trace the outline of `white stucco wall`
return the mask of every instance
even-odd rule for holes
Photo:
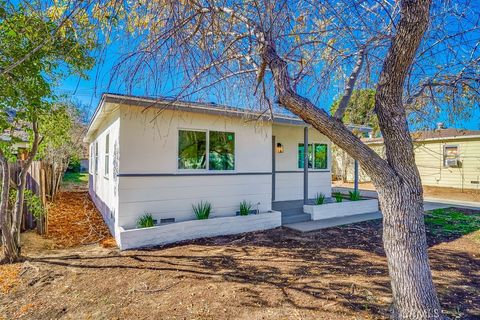
[[[93,134],[93,144],[98,141],[99,158],[98,165],[98,175],[94,174],[95,167],[90,168],[90,189],[93,200],[102,213],[113,234],[120,240],[119,226],[126,228],[135,227],[137,219],[145,213],[151,213],[157,220],[174,217],[177,222],[195,219],[191,205],[208,200],[213,206],[211,217],[234,216],[242,200],[248,201],[261,211],[271,210],[272,190],[272,133],[284,147],[284,153],[275,153],[276,161],[276,200],[295,200],[303,198],[303,169],[298,167],[298,143],[303,143],[303,127],[264,123],[233,117],[169,110],[163,110],[116,104],[104,109],[109,110]],[[187,129],[235,132],[235,170],[218,172],[203,170],[182,171],[177,168],[178,154],[178,131]],[[331,146],[329,140],[314,129],[309,129],[309,143],[325,143],[328,147],[328,168],[321,170],[311,169],[309,173],[309,197],[313,198],[318,191],[330,197],[331,179]],[[105,136],[110,134],[110,175],[105,178]]]
[[[298,127],[274,124],[271,135],[275,136],[275,142],[283,145],[284,149],[284,153],[276,153],[276,172],[275,201],[294,200],[303,199],[303,169],[298,168],[298,144],[304,142],[304,131],[303,127]],[[314,129],[310,128],[308,133],[309,137],[309,144],[314,143],[318,143],[327,144],[328,158],[328,164],[327,169],[318,170],[314,169],[309,169],[309,198],[313,198],[316,193],[322,193],[329,197],[331,196],[331,145],[329,139]]]
[[[195,218],[191,206],[203,200],[211,202],[213,207],[212,217],[235,215],[239,208],[240,201],[245,200],[257,205],[261,211],[271,210],[271,124],[264,125],[239,118],[166,110],[159,112],[155,109],[146,110],[138,107],[122,106],[121,111],[120,147],[121,153],[120,174],[132,174],[136,176],[119,176],[119,192],[120,206],[119,217],[120,225],[127,227],[134,226],[139,216],[150,212],[156,219],[173,218],[178,222]],[[222,172],[230,175],[217,175],[211,171],[195,170],[187,172],[177,169],[178,129],[210,130],[235,132],[235,170]],[[138,176],[142,174],[150,176]]]
[[[118,109],[108,115],[102,126],[97,131],[96,139],[90,143],[89,151],[92,151],[91,146],[98,142],[98,170],[95,174],[94,155],[90,154],[91,163],[93,164],[89,169],[89,192],[92,199],[104,218],[112,234],[115,234],[115,226],[118,221],[118,179],[116,174],[118,173],[119,151],[120,114]],[[106,135],[109,135],[109,172],[107,176],[105,173]]]

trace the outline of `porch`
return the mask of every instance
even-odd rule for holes
[[[332,217],[316,220],[312,220],[311,214],[304,212],[304,207],[305,200],[292,200],[288,201],[278,201],[272,202],[272,210],[279,211],[281,212],[281,222],[282,226],[301,232],[307,232],[331,227],[366,221],[370,220],[381,219],[382,215],[380,211],[376,210],[369,212],[359,214],[352,212],[352,214],[340,215],[336,217]],[[310,199],[305,202],[308,204],[313,204],[314,200]],[[347,204],[350,202],[344,202],[343,204]],[[336,205],[342,205],[341,203]]]

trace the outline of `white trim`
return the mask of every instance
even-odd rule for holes
[[[94,175],[97,176],[98,174],[98,170],[99,164],[98,160],[99,156],[98,147],[98,140],[95,140],[94,143],[95,147],[94,148]]]
[[[110,175],[111,170],[110,165],[110,159],[111,161],[110,154],[110,131],[107,131],[105,135],[105,144],[104,151],[105,149],[104,160],[104,178],[108,180]],[[107,146],[107,137],[108,139],[108,149]],[[107,170],[107,165],[108,167],[108,173]],[[107,155],[108,157],[108,162],[107,159]]]

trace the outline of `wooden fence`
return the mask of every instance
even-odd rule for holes
[[[47,233],[48,227],[48,220],[47,201],[53,201],[59,189],[64,170],[61,166],[50,165],[40,161],[34,161],[31,165],[28,172],[26,182],[26,189],[30,190],[39,197],[45,210],[44,209],[45,214],[39,218],[35,218],[28,208],[26,204],[24,204],[22,227],[23,230],[36,229],[38,233],[43,234]],[[10,169],[10,175],[13,182],[17,182],[17,178],[24,161],[17,161],[16,163],[12,163]]]

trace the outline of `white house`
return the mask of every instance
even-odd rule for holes
[[[90,144],[90,195],[122,249],[165,243],[206,235],[228,234],[280,226],[280,213],[272,211],[272,204],[289,200],[305,200],[319,193],[331,196],[331,141],[296,117],[275,114],[273,121],[261,114],[247,110],[205,103],[193,103],[111,94],[104,94],[90,124],[85,140]],[[187,223],[178,223],[196,220],[191,206],[205,200],[212,204],[211,220],[218,221],[214,232],[201,232]],[[149,238],[136,241],[131,240],[137,237],[134,232],[138,218],[146,213],[151,214],[160,226],[171,226],[160,231],[151,227]],[[248,227],[240,227],[241,223],[237,221],[246,217],[235,217],[242,200],[250,202],[262,214],[254,215]],[[309,146],[308,166],[304,166],[304,143]],[[231,220],[213,219],[222,217],[239,219]],[[229,223],[230,230],[224,230]],[[160,232],[163,238],[157,238]]]

